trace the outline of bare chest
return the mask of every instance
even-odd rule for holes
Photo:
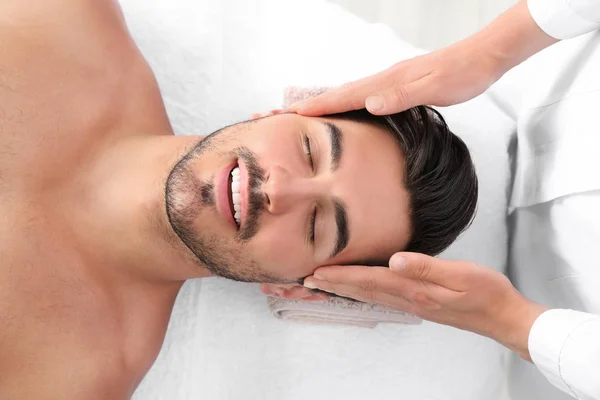
[[[163,300],[141,304],[136,298],[149,299],[151,295],[139,295],[140,287],[112,286],[91,272],[105,267],[101,261],[87,258],[65,226],[42,209],[38,200],[54,192],[61,194],[73,171],[82,171],[105,147],[127,135],[166,133],[170,128],[158,88],[152,73],[129,36],[114,2],[82,1],[67,2],[61,7],[50,7],[51,2],[35,1],[35,6],[48,8],[33,15],[27,2],[8,0],[0,4],[0,11],[20,9],[12,17],[0,20],[0,399],[120,399],[129,397],[158,354],[167,325],[170,308]],[[38,28],[22,30],[19,24]]]
[[[112,288],[85,272],[83,262],[90,262],[62,243],[59,232],[46,231],[45,235],[38,235],[45,222],[36,227],[33,219],[29,226],[22,224],[12,229],[10,237],[5,236],[6,230],[2,230],[3,242],[0,246],[0,365],[0,393],[12,395],[1,398],[20,399],[30,398],[61,399],[124,399],[129,398],[159,352],[168,319],[160,310],[122,301],[122,297]]]

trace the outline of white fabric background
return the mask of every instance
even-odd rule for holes
[[[371,22],[378,22],[385,23],[393,29],[399,37],[420,48],[433,49],[439,48],[461,39],[478,30],[500,13],[507,9],[517,1],[515,0],[328,0],[344,7],[359,16]]]

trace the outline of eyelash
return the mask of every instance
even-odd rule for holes
[[[309,235],[310,244],[315,242],[315,228],[317,212],[317,208],[315,206],[315,208],[312,215],[311,220]]]
[[[313,160],[309,137],[305,135],[304,138],[304,145],[305,149],[304,149],[306,154],[312,171],[314,171],[314,162]]]
[[[304,137],[304,145],[305,149],[304,149],[308,159],[308,161],[312,171],[314,172],[314,160],[313,160],[309,137],[306,134]],[[315,228],[317,213],[317,208],[315,207],[311,217],[311,221],[309,229],[309,240],[312,245],[315,241]]]

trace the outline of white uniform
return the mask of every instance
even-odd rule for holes
[[[535,57],[530,64],[535,70],[524,92],[518,125],[518,154],[512,202],[513,209],[514,237],[511,250],[511,264],[516,267],[512,272],[515,284],[526,296],[556,308],[541,315],[535,323],[529,335],[529,349],[535,365],[552,384],[571,396],[583,400],[600,400],[600,262],[597,255],[600,248],[600,31],[600,0],[528,0],[529,9],[536,23],[548,34],[559,39],[572,38],[593,31],[597,31],[566,42],[558,43]],[[527,377],[526,366],[513,373],[513,380],[521,380],[521,387],[535,384],[535,376]],[[550,394],[541,395],[534,397],[521,394],[515,398],[551,398]]]

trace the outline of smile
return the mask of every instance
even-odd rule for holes
[[[217,195],[218,199],[217,204],[218,213],[237,230],[242,226],[245,218],[245,199],[247,191],[244,186],[247,185],[248,180],[246,176],[247,172],[245,166],[241,160],[237,160],[227,166],[222,172],[216,183]]]
[[[241,211],[242,209],[241,204],[240,185],[241,187],[240,179],[241,181],[240,170],[237,165],[231,172],[229,177],[230,199],[230,205],[233,216],[236,223],[239,227],[241,223]]]

